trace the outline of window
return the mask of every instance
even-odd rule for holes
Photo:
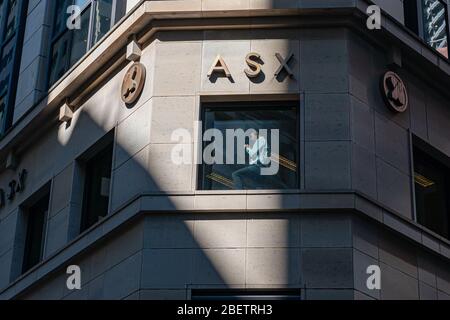
[[[273,300],[301,300],[301,294],[300,289],[265,290],[259,289],[253,290],[245,289],[207,290],[200,289],[192,290],[191,297],[192,300],[210,301],[217,300],[223,301],[244,300]]]
[[[408,28],[419,36],[430,46],[444,56],[448,58],[448,23],[447,4],[440,0],[410,0],[404,1],[405,17],[405,24]]]
[[[4,134],[7,129],[11,126],[16,95],[17,85],[22,49],[25,26],[25,21],[28,4],[28,0],[0,0],[0,91],[1,103],[0,110],[1,116],[0,121],[0,135]]]
[[[55,2],[54,13],[55,11],[53,26],[51,52],[50,75],[49,81],[51,86],[59,79],[95,45],[125,13],[124,1],[118,0],[62,0]],[[75,17],[73,21],[68,21],[71,17],[72,13],[67,13],[68,8],[73,5],[79,6],[81,10],[81,16]],[[80,29],[70,29],[66,26],[72,22],[74,28],[76,28],[75,19],[80,18]]]
[[[440,235],[446,238],[450,238],[450,221],[449,217],[450,211],[450,167],[448,166],[449,160],[446,156],[427,146],[422,142],[417,139],[413,149],[414,155],[414,169],[415,189],[416,207],[417,219],[419,223]]]
[[[244,104],[240,103],[225,103],[207,104],[203,106],[203,163],[200,167],[199,174],[199,189],[204,190],[216,190],[279,189],[295,189],[299,188],[298,177],[298,152],[299,148],[298,131],[298,102],[289,102]]]
[[[24,211],[26,216],[27,225],[26,230],[25,250],[24,254],[22,273],[26,272],[42,261],[43,256],[45,233],[45,228],[49,206],[50,194],[50,188],[46,187],[43,195],[39,196],[38,200],[33,202],[31,206],[26,207]]]
[[[108,133],[98,144],[94,146],[94,155],[88,158],[84,163],[84,192],[82,213],[81,226],[81,232],[86,230],[96,223],[102,218],[107,216],[109,203],[109,192],[112,168],[113,150],[113,133]]]

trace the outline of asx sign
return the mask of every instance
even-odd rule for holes
[[[263,62],[262,57],[259,53],[255,52],[251,52],[245,57],[245,61],[248,67],[244,71],[248,78],[257,78],[263,71]],[[224,58],[219,54],[215,59],[212,64],[207,75],[209,79],[215,76],[224,76],[232,80],[233,76],[231,71]],[[295,78],[295,74],[293,70],[293,66],[295,57],[294,53],[290,53],[284,58],[280,53],[276,53],[274,58],[278,61],[279,65],[278,69],[275,72],[274,76],[277,77],[284,71],[290,78]]]

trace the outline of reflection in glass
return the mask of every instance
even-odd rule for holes
[[[3,17],[4,11],[4,6],[6,2],[6,0],[0,0],[0,26],[3,26],[4,22],[4,15]],[[0,37],[1,39],[1,35]]]
[[[72,0],[59,0],[56,2],[55,15],[55,19],[53,32],[53,36],[56,36],[63,32],[67,29],[67,18],[68,20],[67,8],[72,4]]]
[[[6,107],[5,102],[5,96],[1,96],[3,97],[0,97],[0,132],[3,132],[4,130],[4,120]]]
[[[70,63],[69,68],[71,67],[87,52],[88,48],[89,23],[91,11],[90,6],[87,10],[82,13],[81,18],[81,29],[77,30],[71,31],[73,34],[73,38],[71,48]]]
[[[90,48],[103,38],[112,27],[113,15],[114,11],[113,8],[114,0],[65,0],[58,1],[55,7],[55,13],[54,28],[52,44],[52,59],[49,83],[52,85],[65,74],[68,70],[82,58]],[[72,4],[77,5],[83,10],[81,14],[81,30],[72,29],[68,29],[66,24],[69,16],[67,12],[67,7]],[[124,14],[121,10],[115,12],[115,17],[116,21]],[[123,2],[119,2],[121,6],[119,8],[123,6]]]
[[[23,273],[25,273],[40,262],[43,257],[43,252],[45,228],[46,221],[48,213],[50,194],[48,193],[35,204],[27,210],[27,217],[28,221],[27,226],[25,248],[25,253],[23,263]]]
[[[111,28],[112,10],[112,4],[113,0],[99,0],[96,6],[94,15],[93,34],[93,44],[97,43]]]
[[[205,190],[229,190],[234,189],[238,190],[257,189],[298,189],[298,124],[296,103],[284,104],[275,104],[269,103],[256,106],[237,104],[216,104],[204,107],[203,124],[203,132],[215,128],[223,138],[222,150],[215,150],[215,159],[223,159],[213,164],[203,164],[200,173],[200,189]],[[242,146],[238,138],[233,137],[234,141],[227,141],[227,130],[234,132],[239,129],[248,133]],[[268,168],[275,164],[279,169],[275,174],[267,175],[262,174],[262,168]],[[234,148],[233,159],[227,159],[227,146],[230,142]],[[239,164],[238,157],[242,150],[245,150],[245,164]],[[274,130],[279,130],[279,141],[272,141],[273,137],[271,133]],[[203,144],[203,150],[207,149],[211,142],[206,140]],[[261,134],[266,130],[267,134]]]
[[[447,23],[447,17],[445,5],[441,1],[437,0],[423,0],[423,12],[424,34],[425,41],[439,52],[446,57],[448,57],[448,46]]]
[[[109,188],[112,168],[113,148],[113,143],[110,143],[106,148],[102,150],[85,164],[85,179],[83,211],[81,231],[84,231],[99,221],[101,218],[106,216],[108,212],[109,194]]]
[[[13,35],[15,33],[17,25],[18,5],[17,0],[9,0],[8,2],[7,21],[6,33],[5,38],[7,39]]]
[[[53,46],[52,51],[52,61],[50,75],[50,82],[51,84],[55,83],[58,79],[64,75],[68,68],[67,66],[67,62],[69,59],[69,50],[68,50],[70,43],[70,37],[71,33],[66,31]]]
[[[52,61],[50,73],[50,84],[55,83],[60,78],[87,52],[88,46],[89,22],[91,8],[89,7],[81,15],[81,30],[68,30],[64,22],[63,30],[65,30],[54,43],[52,49]]]
[[[0,94],[3,95],[8,91],[8,85],[11,74],[11,67],[13,58],[14,50],[14,42],[15,41],[11,40],[6,44],[4,45],[0,63]]]

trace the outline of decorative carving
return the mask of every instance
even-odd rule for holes
[[[387,71],[382,78],[381,88],[383,96],[389,108],[393,111],[398,113],[402,113],[406,111],[408,107],[408,96],[407,89],[403,81],[397,73],[391,71]]]
[[[124,77],[122,85],[121,93],[122,101],[129,105],[132,104],[137,100],[141,93],[143,89],[145,81],[146,75],[146,70],[144,65],[140,63],[134,63],[128,70]]]

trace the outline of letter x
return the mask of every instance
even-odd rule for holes
[[[294,78],[294,73],[290,66],[289,67],[289,63],[294,56],[294,53],[291,52],[285,60],[279,53],[277,53],[275,54],[276,58],[277,58],[281,65],[280,66],[275,73],[275,76],[278,77],[284,69],[285,70],[291,78]]]

